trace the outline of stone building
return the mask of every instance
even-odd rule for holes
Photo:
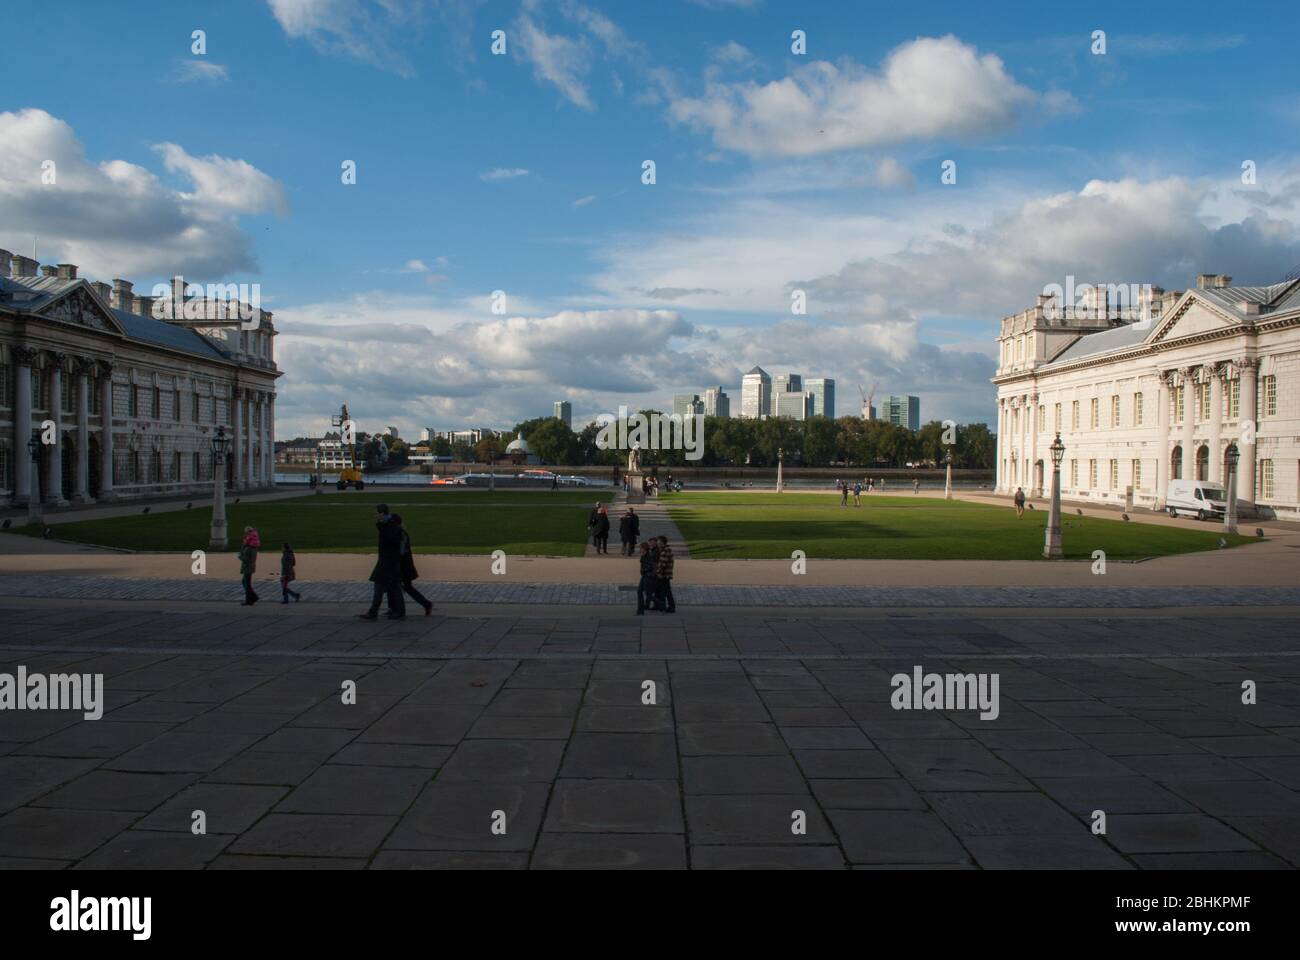
[[[1050,495],[1051,445],[1058,431],[1065,447],[1061,471],[1062,497],[1078,501],[1127,503],[1130,490],[1134,506],[1163,509],[1170,479],[1199,479],[1224,485],[1228,449],[1235,445],[1238,455],[1237,498],[1264,517],[1300,518],[1300,278],[1262,286],[1232,286],[1229,276],[1198,276],[1196,288],[1180,293],[1149,286],[1141,300],[1119,310],[1103,284],[1088,288],[1081,311],[1063,309],[1058,297],[1042,294],[1033,308],[1001,320],[999,365],[996,376],[998,411],[997,489],[1006,493],[1022,486],[1029,495]]]
[[[273,315],[241,304],[186,296],[186,282],[176,277],[167,298],[139,297],[128,280],[114,280],[112,285],[78,278],[75,265],[40,266],[36,261],[0,250],[0,504],[25,505],[33,495],[50,504],[85,503],[117,499],[208,493],[212,489],[213,469],[210,441],[219,425],[232,440],[226,466],[228,486],[238,491],[273,487],[275,381],[280,374],[275,364]],[[28,444],[34,434],[43,440],[34,467]]]

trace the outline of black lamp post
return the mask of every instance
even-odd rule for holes
[[[39,465],[42,448],[39,431],[33,430],[27,445],[29,452],[32,472],[30,493],[28,501],[28,524],[42,523],[43,519],[42,494],[40,488],[40,474]]]
[[[1224,521],[1225,533],[1230,534],[1237,534],[1237,504],[1236,500],[1237,470],[1240,454],[1237,444],[1231,444],[1227,451],[1228,475]]]
[[[224,466],[230,445],[230,440],[225,434],[223,426],[218,426],[210,442],[213,462],[214,483],[212,517],[209,549],[222,550],[227,549],[227,536],[224,494]]]
[[[1053,442],[1049,448],[1053,465],[1052,491],[1048,520],[1043,557],[1050,559],[1060,559],[1063,555],[1061,539],[1060,482],[1060,469],[1065,450],[1058,431]]]

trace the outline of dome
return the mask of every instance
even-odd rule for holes
[[[526,454],[530,452],[529,448],[525,440],[521,437],[517,437],[506,446],[506,453],[512,453],[517,452]]]

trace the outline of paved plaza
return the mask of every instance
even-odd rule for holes
[[[106,704],[102,720],[51,710],[0,712],[0,866],[57,868],[788,867],[813,868],[1289,868],[1300,864],[1300,650],[1293,595],[1255,602],[1229,590],[1157,603],[1069,603],[1026,589],[1012,608],[982,609],[967,596],[892,598],[893,609],[799,609],[751,604],[685,607],[677,616],[636,617],[595,600],[504,604],[448,603],[428,618],[364,624],[342,603],[242,609],[195,599],[111,599],[93,594],[61,600],[24,597],[6,577],[0,671],[102,673]],[[890,676],[920,666],[925,672],[992,673],[1001,679],[997,719],[969,710],[895,710]],[[1257,703],[1243,704],[1243,681],[1253,681]],[[1096,810],[1106,813],[1105,834],[1092,832]],[[206,833],[191,831],[196,810],[206,817]]]

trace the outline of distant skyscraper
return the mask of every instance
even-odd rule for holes
[[[553,408],[553,417],[562,421],[572,430],[572,410],[570,401],[555,401]]]
[[[797,420],[805,420],[808,415],[811,397],[803,391],[787,391],[778,393],[773,392],[774,416],[791,418]]]
[[[726,418],[730,416],[730,403],[728,395],[719,386],[707,388],[703,395],[704,415],[709,416]]]
[[[760,367],[756,366],[743,376],[742,383],[741,416],[747,418],[759,418],[769,412],[772,383],[770,376]]]
[[[806,385],[806,391],[809,395],[811,400],[809,416],[823,416],[831,419],[835,419],[835,380],[830,378],[810,378]]]
[[[427,442],[436,438],[437,432],[435,428],[431,427],[426,427],[421,430],[420,438],[421,442]]]
[[[777,399],[778,395],[791,392],[798,392],[803,389],[801,374],[789,373],[787,374],[779,375],[773,379],[769,413],[776,415]]]
[[[704,412],[704,405],[697,394],[679,394],[674,396],[673,409],[673,415],[688,416]]]
[[[899,396],[891,395],[886,402],[883,419],[887,419],[890,423],[906,427],[914,431],[920,428],[919,398],[911,395]]]

